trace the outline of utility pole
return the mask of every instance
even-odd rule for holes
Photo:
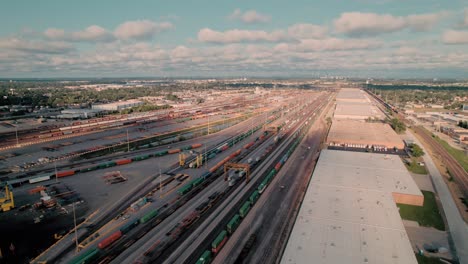
[[[19,147],[19,142],[18,133],[18,129],[16,125],[15,127],[16,141],[17,147]]]
[[[160,191],[160,198],[162,198],[162,190],[163,192],[162,187],[162,181],[161,177],[162,179],[161,170],[160,164],[158,165],[159,167],[159,183],[160,187],[159,185]]]
[[[58,174],[56,164],[56,160],[54,160],[55,177],[57,183],[58,181]]]
[[[77,253],[79,250],[78,244],[77,231],[76,219],[75,206],[75,202],[73,202],[72,205],[73,210],[74,226],[75,239],[76,251]]]
[[[127,151],[130,152],[129,139],[129,135],[128,128],[126,132],[127,136]]]

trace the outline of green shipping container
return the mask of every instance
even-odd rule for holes
[[[92,249],[84,254],[77,257],[73,259],[68,263],[72,264],[76,264],[89,263],[93,260],[98,257],[100,253],[98,249]]]
[[[181,196],[185,194],[191,190],[192,188],[192,183],[189,183],[187,184],[182,187],[177,191],[180,196],[181,194]]]
[[[251,207],[250,201],[246,201],[240,209],[239,211],[239,215],[243,218],[246,216],[249,211]]]
[[[99,169],[107,168],[107,163],[102,163],[104,164],[99,164],[98,166],[98,170]]]
[[[168,154],[168,151],[166,150],[164,151],[158,152],[153,155],[155,156],[163,156]]]
[[[112,161],[107,163],[107,167],[108,167],[116,166],[117,165],[115,161]]]
[[[237,213],[228,223],[227,226],[227,230],[229,234],[231,234],[236,230],[240,223],[241,218],[240,217]]]
[[[212,252],[208,250],[206,250],[200,257],[196,263],[197,264],[207,264],[211,263],[212,259]]]
[[[203,178],[198,178],[192,181],[192,187],[195,187],[202,183],[204,180]]]
[[[183,150],[188,150],[192,149],[192,148],[191,144],[190,146],[186,146],[181,149]]]
[[[253,192],[249,199],[250,203],[253,205],[258,199],[260,194],[259,194],[258,190],[257,190]]]
[[[156,216],[157,216],[158,212],[158,210],[156,209],[154,210],[153,210],[146,214],[140,219],[140,223],[145,223],[147,222]]]
[[[214,248],[218,247],[218,246],[224,239],[227,235],[227,232],[228,231],[224,230],[219,233],[219,234],[212,243],[212,248]]]

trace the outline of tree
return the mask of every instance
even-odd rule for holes
[[[390,124],[393,129],[399,134],[400,134],[406,131],[406,125],[401,121],[397,118],[394,118],[390,120]]]
[[[413,144],[410,145],[410,149],[413,156],[416,157],[420,157],[424,155],[425,154],[421,147],[418,145],[413,143]]]

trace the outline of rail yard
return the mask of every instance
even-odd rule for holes
[[[13,234],[9,235],[10,242],[19,247],[33,247],[33,253],[28,253],[31,263],[191,263],[207,263],[216,257],[235,230],[255,207],[257,200],[276,191],[268,191],[278,175],[283,175],[282,167],[297,160],[290,160],[297,148],[303,149],[302,141],[316,122],[325,122],[317,118],[333,99],[333,90],[276,89],[260,95],[241,93],[227,101],[212,102],[208,105],[170,110],[166,109],[143,113],[111,116],[44,126],[29,131],[25,130],[4,133],[1,144],[4,170],[11,170],[1,180],[7,181],[15,196],[15,207],[22,207],[15,217],[24,223],[28,233],[41,229],[40,235],[49,237],[40,241],[42,246],[16,241]],[[60,194],[51,191],[58,184],[67,190]],[[56,221],[63,223],[55,228],[49,227]],[[8,217],[10,212],[5,212],[1,217]]]
[[[354,262],[397,258],[406,263],[415,263],[414,252],[420,245],[412,245],[414,232],[407,232],[394,203],[419,207],[425,203],[425,197],[402,163],[408,156],[408,147],[385,120],[395,109],[369,91],[338,82],[331,85],[301,88],[290,85],[280,88],[234,87],[224,96],[189,106],[151,110],[147,112],[102,114],[91,118],[55,121],[32,129],[25,125],[5,126],[0,144],[2,192],[0,226],[2,234],[0,248],[9,262],[28,263],[243,263],[306,263],[313,257],[330,264],[350,257]],[[428,144],[448,161],[447,166],[457,182],[466,183],[466,172],[439,147],[423,129],[414,129]],[[341,243],[349,238],[355,244],[364,244],[364,249],[351,254],[350,249]],[[446,260],[456,260],[456,253],[447,240],[441,243],[451,251]],[[383,248],[393,247],[391,253]],[[376,242],[381,237],[385,242]]]

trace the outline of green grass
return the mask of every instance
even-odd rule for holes
[[[425,167],[426,166],[420,166],[416,160],[412,159],[412,161],[409,165],[405,163],[405,165],[409,171],[418,174],[426,174],[428,173]]]
[[[418,264],[443,264],[446,263],[441,261],[437,258],[425,256],[422,256],[418,254],[416,254],[416,256]]]
[[[424,198],[424,204],[422,207],[418,206],[399,204],[396,205],[401,209],[399,211],[402,218],[406,220],[410,220],[418,222],[420,226],[433,227],[439,230],[445,231],[445,226],[443,220],[436,203],[435,196],[433,192],[426,191],[422,191]]]
[[[440,143],[450,154],[451,155],[457,160],[464,169],[466,171],[468,171],[468,155],[465,155],[464,151],[457,149],[456,149],[451,146],[445,141],[436,136],[433,138]]]

